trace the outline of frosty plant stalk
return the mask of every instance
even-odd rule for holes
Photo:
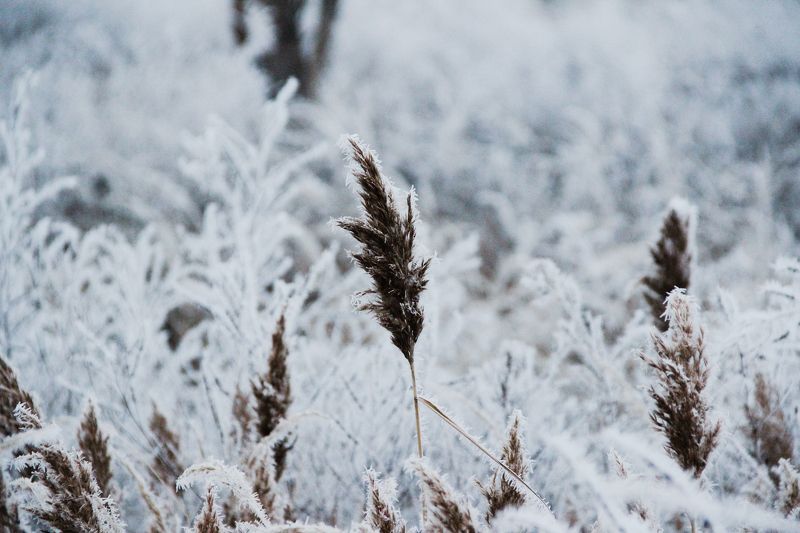
[[[355,136],[349,136],[342,145],[350,160],[350,167],[361,201],[362,217],[342,217],[336,223],[351,234],[362,246],[361,251],[351,253],[354,260],[372,279],[372,287],[358,295],[365,298],[358,307],[373,314],[379,323],[390,333],[393,344],[400,350],[410,367],[415,415],[418,455],[423,456],[418,394],[414,361],[415,345],[422,330],[424,317],[419,298],[427,283],[426,275],[431,260],[414,257],[415,224],[414,193],[412,189],[407,195],[405,216],[401,214],[393,196],[390,183],[382,174],[378,158]]]

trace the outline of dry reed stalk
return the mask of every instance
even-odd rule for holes
[[[655,267],[655,274],[643,277],[642,282],[647,288],[644,297],[650,308],[655,325],[663,332],[668,329],[668,322],[663,318],[664,310],[664,301],[668,293],[677,287],[689,290],[691,267],[690,238],[690,217],[686,215],[680,215],[678,209],[671,208],[663,221],[658,242],[649,250]]]
[[[337,220],[337,224],[348,232],[362,245],[360,251],[350,253],[356,264],[372,278],[372,287],[358,295],[366,298],[359,306],[360,310],[372,313],[380,325],[390,333],[393,343],[400,351],[410,366],[419,458],[424,455],[420,422],[418,390],[414,361],[416,343],[423,328],[424,316],[420,303],[420,297],[427,284],[427,272],[431,260],[418,258],[414,256],[415,226],[414,192],[410,191],[406,198],[406,214],[401,215],[392,193],[390,182],[383,176],[378,159],[356,136],[347,138],[345,148],[351,163],[351,171],[358,187],[362,211],[361,218],[344,217]]]
[[[489,522],[502,510],[512,507],[520,507],[526,503],[526,496],[504,472],[502,468],[498,467],[487,485],[479,485],[482,493],[486,499],[488,506],[486,518]],[[527,466],[523,443],[521,426],[522,422],[520,413],[516,410],[512,415],[510,423],[506,433],[506,441],[503,447],[500,458],[519,478],[524,478],[527,471]]]
[[[112,476],[111,465],[111,458],[108,449],[108,437],[104,435],[100,429],[93,405],[89,402],[81,422],[77,437],[80,450],[91,465],[97,482],[103,496],[108,497],[110,493]]]
[[[658,386],[652,386],[648,392],[655,402],[655,407],[650,416],[654,425],[667,439],[665,449],[678,463],[685,470],[699,478],[705,468],[709,456],[717,444],[720,428],[719,422],[711,422],[708,418],[709,407],[703,395],[708,379],[708,362],[704,354],[703,329],[695,324],[696,306],[683,289],[673,289],[666,300],[667,309],[664,314],[669,324],[668,332],[662,334],[654,333],[652,339],[657,354],[657,358],[649,359],[642,354],[642,359],[655,370],[659,381]]]
[[[148,533],[166,533],[168,529],[165,522],[164,515],[158,503],[155,495],[148,487],[147,483],[140,474],[137,468],[123,457],[117,458],[129,473],[134,481],[142,499],[151,515],[151,520],[148,529]]]
[[[794,440],[784,412],[780,404],[778,391],[767,381],[761,373],[755,376],[754,405],[745,405],[745,413],[748,423],[743,429],[751,444],[751,455],[768,468],[773,479],[777,483],[777,478],[772,470],[778,463],[780,459],[793,460]]]
[[[420,402],[461,435],[508,475],[533,495],[540,504],[545,509],[552,515],[552,511],[544,498],[524,480],[521,476],[516,473],[514,469],[492,453],[475,438],[442,410],[427,398],[419,397]]]

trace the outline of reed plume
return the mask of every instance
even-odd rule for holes
[[[344,217],[337,220],[337,224],[351,234],[361,245],[361,251],[350,253],[356,264],[372,278],[372,286],[358,295],[365,298],[358,308],[374,315],[380,325],[390,333],[392,342],[400,351],[410,366],[416,423],[418,456],[423,457],[418,395],[414,362],[415,346],[423,327],[424,315],[420,303],[420,297],[427,284],[427,273],[431,260],[414,256],[415,226],[414,192],[410,191],[406,198],[406,213],[401,214],[393,196],[390,183],[382,174],[378,159],[356,136],[347,139],[345,148],[351,162],[351,171],[359,190],[362,213],[360,218]]]
[[[285,340],[286,320],[282,313],[277,322],[276,329],[272,336],[272,346],[268,361],[268,367],[266,373],[258,376],[250,383],[255,404],[255,411],[256,415],[255,426],[258,436],[262,438],[269,436],[286,416],[292,401],[290,383],[287,364],[288,350]],[[291,448],[287,438],[283,438],[274,445],[275,481],[280,480],[285,468],[287,454]]]
[[[487,501],[488,506],[486,518],[489,522],[502,510],[513,507],[522,507],[526,501],[526,496],[499,466],[495,471],[489,483],[485,486],[479,484],[482,492]],[[514,411],[506,435],[506,440],[500,458],[518,477],[524,478],[527,471],[527,467],[521,429],[522,417],[520,411]]]
[[[29,429],[39,421],[39,413],[29,393],[21,388],[15,373],[8,363],[0,356],[0,441],[4,438]],[[0,469],[0,531],[19,532],[19,516],[16,506],[7,501],[7,492],[4,479],[5,473]],[[19,416],[23,410],[31,414],[23,419]]]
[[[251,441],[251,434],[254,423],[254,412],[250,401],[250,397],[237,385],[232,404],[232,414],[237,423],[238,427],[231,430],[231,436],[236,439],[242,448],[247,447]]]
[[[755,376],[754,404],[745,406],[745,413],[748,425],[743,429],[750,442],[751,447],[750,451],[754,458],[771,470],[782,459],[792,460],[794,447],[794,440],[784,412],[780,404],[778,392],[760,373]],[[777,482],[775,475],[771,472],[773,480]]]
[[[367,501],[365,519],[365,523],[369,530],[379,533],[406,533],[406,524],[402,517],[395,507],[395,501],[396,487],[394,481],[390,479],[382,481],[378,478],[377,473],[370,469],[365,474],[364,478],[367,488]]]
[[[79,453],[67,451],[55,444],[46,444],[37,447],[24,458],[26,467],[30,470],[32,479],[46,490],[48,496],[43,505],[26,509],[38,520],[60,531],[108,533],[114,531],[123,531],[117,508],[113,500],[103,497],[93,474],[91,465],[81,457]]]
[[[430,510],[426,521],[423,525],[423,530],[427,532],[442,533],[475,533],[477,529],[471,508],[440,476],[421,459],[411,461],[411,466],[416,472],[423,490],[423,498]]]
[[[777,465],[773,467],[773,471],[778,481],[778,493],[776,501],[776,508],[788,517],[796,519],[800,519],[800,473],[787,459],[780,459]]]
[[[90,401],[85,411],[77,436],[79,448],[91,465],[96,480],[103,496],[108,497],[110,493],[112,476],[111,465],[111,459],[108,449],[108,437],[104,435],[100,429],[93,405]]]
[[[709,456],[717,444],[720,428],[719,422],[710,421],[708,415],[710,409],[703,394],[708,378],[708,362],[704,353],[703,329],[695,323],[697,310],[694,301],[681,289],[676,288],[667,296],[665,316],[670,327],[666,333],[653,333],[652,340],[658,357],[650,359],[642,355],[643,360],[656,371],[659,385],[650,387],[649,393],[656,405],[650,415],[653,424],[667,439],[665,449],[678,463],[685,470],[699,478],[705,468]]]
[[[151,470],[156,480],[168,486],[175,492],[175,481],[185,469],[178,457],[180,450],[180,440],[178,434],[171,430],[165,417],[154,404],[149,424],[150,430],[155,438],[157,447]]]
[[[662,332],[668,330],[668,324],[663,315],[665,310],[664,303],[667,294],[676,287],[688,290],[690,284],[691,264],[690,242],[691,218],[686,207],[675,201],[663,221],[660,231],[660,236],[654,247],[649,250],[655,267],[655,274],[643,277],[642,282],[646,288],[644,297],[651,310],[654,323]]]
[[[195,521],[193,529],[194,533],[221,533],[226,530],[220,511],[216,505],[214,492],[212,487],[209,487],[207,491],[203,506]]]
[[[6,437],[17,433],[25,429],[22,425],[21,421],[15,415],[15,411],[18,405],[22,404],[26,406],[36,418],[39,418],[39,413],[29,393],[21,388],[15,373],[8,363],[0,356],[0,437]]]

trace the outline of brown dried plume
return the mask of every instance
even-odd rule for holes
[[[222,533],[226,529],[219,510],[216,505],[213,489],[210,486],[207,491],[203,506],[194,523],[194,532],[199,533]]]
[[[276,329],[272,336],[272,347],[268,360],[268,368],[266,374],[258,376],[251,384],[256,414],[255,427],[258,434],[262,438],[270,435],[286,416],[292,400],[290,383],[287,364],[288,350],[285,340],[286,321],[283,313],[277,321]],[[292,448],[286,437],[274,445],[275,479],[279,481],[285,468],[287,452]]]
[[[649,393],[655,402],[655,407],[650,416],[654,426],[668,438],[665,448],[683,469],[699,478],[705,468],[709,456],[717,444],[720,428],[719,422],[711,422],[708,417],[709,407],[703,395],[708,379],[708,362],[704,353],[703,330],[694,323],[696,310],[693,302],[683,289],[675,289],[668,295],[666,316],[669,324],[668,332],[662,334],[654,333],[652,339],[657,355],[653,360],[641,355],[645,362],[656,371],[659,385],[650,387]]]
[[[14,414],[17,405],[24,404],[37,417],[39,417],[39,413],[29,393],[21,388],[13,370],[4,359],[0,356],[0,437],[6,437],[17,433],[25,429]]]
[[[477,530],[471,510],[465,501],[463,501],[443,479],[422,460],[414,460],[411,464],[416,472],[423,490],[423,497],[430,510],[427,514],[427,519],[423,529],[427,532],[440,533],[475,533]]]
[[[155,437],[157,449],[152,466],[152,472],[156,480],[168,486],[175,491],[175,481],[185,469],[178,457],[180,450],[180,440],[178,434],[171,430],[165,417],[154,404],[149,424],[150,430]]]
[[[367,501],[365,521],[370,530],[380,533],[406,533],[406,524],[401,515],[394,506],[395,488],[391,480],[382,482],[373,470],[367,470],[364,478],[367,486]]]
[[[80,450],[91,465],[97,482],[104,497],[110,496],[112,474],[111,467],[111,458],[108,449],[108,437],[104,435],[100,429],[93,405],[89,403],[84,414],[77,437]]]
[[[348,142],[354,177],[358,186],[363,214],[362,218],[344,217],[337,220],[337,224],[351,234],[362,246],[361,252],[351,253],[354,260],[372,279],[372,287],[361,295],[372,297],[361,305],[360,309],[373,313],[379,322],[391,335],[392,341],[400,350],[409,363],[413,363],[415,344],[423,328],[423,312],[419,302],[421,294],[427,283],[427,271],[430,265],[430,259],[422,260],[414,257],[415,223],[412,192],[407,195],[405,216],[399,212],[388,183],[382,175],[379,163],[374,154],[361,144],[357,137],[349,137]]]
[[[490,520],[496,516],[502,510],[513,507],[521,507],[526,501],[525,495],[517,486],[501,469],[497,468],[487,486],[480,486],[482,492],[487,501],[488,506],[486,518]],[[511,422],[507,431],[507,437],[501,455],[501,459],[515,474],[524,479],[527,469],[524,447],[522,443],[521,414],[516,411],[512,415]]]
[[[123,531],[115,503],[110,498],[103,498],[93,474],[91,465],[77,453],[68,452],[56,444],[46,444],[35,448],[28,456],[32,479],[45,488],[48,494],[46,506],[28,508],[29,512],[38,519],[51,527],[64,532],[94,532]]]
[[[690,284],[691,254],[689,250],[690,242],[690,217],[680,215],[677,209],[673,208],[669,211],[664,220],[660,232],[660,238],[650,252],[655,268],[655,274],[643,277],[642,282],[646,287],[644,297],[650,308],[655,325],[662,331],[666,331],[668,327],[667,321],[663,318],[664,309],[664,300],[669,292],[676,288],[688,289]]]
[[[755,378],[754,404],[745,406],[745,412],[747,423],[743,430],[750,441],[750,451],[753,457],[770,469],[776,466],[780,459],[792,460],[794,447],[793,436],[780,403],[778,393],[762,374],[757,374]]]

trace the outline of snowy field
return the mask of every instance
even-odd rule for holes
[[[800,1],[391,0],[0,0],[0,531],[261,532],[800,531]],[[307,60],[300,69],[288,58],[291,51]]]

